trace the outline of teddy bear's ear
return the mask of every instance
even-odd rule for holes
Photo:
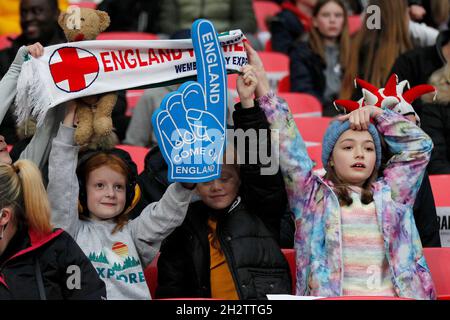
[[[110,19],[109,15],[105,12],[104,11],[96,10],[98,15],[100,19],[100,32],[102,32],[107,29],[110,24]]]
[[[58,23],[60,27],[64,30],[65,30],[65,20],[67,13],[65,12],[61,12],[58,18]]]

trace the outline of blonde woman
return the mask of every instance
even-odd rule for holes
[[[101,299],[106,297],[105,285],[99,278],[93,266],[72,238],[61,229],[55,230],[50,223],[50,206],[39,169],[29,160],[21,160],[11,164],[0,162],[0,300],[17,299],[21,300],[72,299]]]

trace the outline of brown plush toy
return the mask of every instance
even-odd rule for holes
[[[75,142],[81,146],[88,144],[88,148],[112,148],[114,144],[113,140],[112,123],[111,114],[117,100],[117,95],[114,93],[105,93],[76,99],[78,124],[75,133]],[[80,15],[76,16],[68,12],[62,12],[59,17],[58,23],[63,30],[66,37],[69,42],[96,39],[97,35],[105,30],[110,25],[110,19],[107,13],[102,11],[86,8],[79,8]]]

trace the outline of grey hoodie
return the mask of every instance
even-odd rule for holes
[[[160,201],[149,204],[136,219],[130,221],[119,231],[112,234],[115,223],[110,220],[99,221],[87,220],[80,220],[78,214],[78,204],[79,186],[76,171],[79,146],[75,146],[73,137],[74,129],[60,125],[58,133],[52,144],[49,161],[49,183],[47,189],[52,209],[52,222],[54,226],[62,228],[73,237],[95,267],[101,279],[105,281],[108,299],[151,299],[150,294],[143,273],[144,269],[154,258],[159,250],[161,242],[178,226],[182,224],[186,214],[191,197],[192,192],[178,183],[170,185]]]

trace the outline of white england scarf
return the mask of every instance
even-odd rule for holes
[[[155,87],[177,82],[184,82],[187,78],[196,76],[195,58],[191,38],[180,40],[107,40],[74,42],[45,47],[43,56],[36,59],[30,56],[28,61],[24,62],[17,84],[16,109],[17,122],[21,123],[31,116],[37,120],[37,125],[41,126],[49,109],[62,103],[76,98],[120,90],[141,87]],[[219,35],[219,39],[224,52],[227,72],[237,72],[248,61],[243,45],[244,36],[240,30],[234,30]]]

